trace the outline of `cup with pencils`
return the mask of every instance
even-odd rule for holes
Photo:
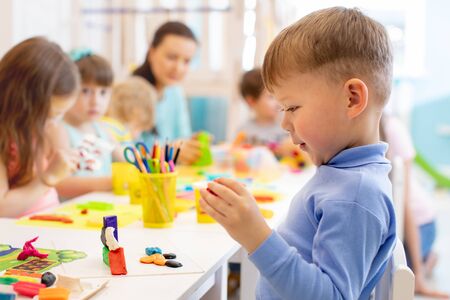
[[[134,165],[139,171],[139,186],[140,196],[143,212],[143,219],[144,227],[155,228],[162,228],[171,227],[173,223],[175,215],[176,182],[177,176],[175,169],[176,162],[179,152],[179,148],[175,151],[174,147],[166,143],[165,147],[160,147],[156,141],[152,148],[152,152],[150,152],[148,147],[142,143],[137,143],[135,147],[127,147],[124,151],[125,159]]]

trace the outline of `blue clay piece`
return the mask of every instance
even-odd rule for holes
[[[147,247],[145,250],[146,255],[151,256],[149,255],[158,254],[162,254],[162,250],[158,247]]]

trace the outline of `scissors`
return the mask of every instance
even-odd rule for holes
[[[149,170],[147,166],[147,162],[145,158],[143,160],[140,153],[139,152],[136,148],[128,146],[124,148],[124,156],[127,162],[131,163],[132,164],[140,171],[144,173],[148,173]]]
[[[147,146],[142,142],[137,142],[135,145],[136,148],[140,153],[142,157],[142,158],[147,159],[151,158],[150,157],[150,152]]]

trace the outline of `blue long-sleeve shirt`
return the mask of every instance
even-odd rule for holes
[[[318,167],[316,174],[293,199],[286,220],[249,257],[259,270],[261,275],[256,292],[257,299],[367,299],[382,275],[394,248],[396,236],[395,227],[395,216],[392,201],[392,188],[388,176],[391,166],[385,155],[387,144],[381,143],[347,149],[339,153],[326,164]]]

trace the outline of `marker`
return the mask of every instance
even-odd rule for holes
[[[173,161],[175,165],[176,165],[180,151],[182,144],[183,143],[181,143],[177,150]]]

